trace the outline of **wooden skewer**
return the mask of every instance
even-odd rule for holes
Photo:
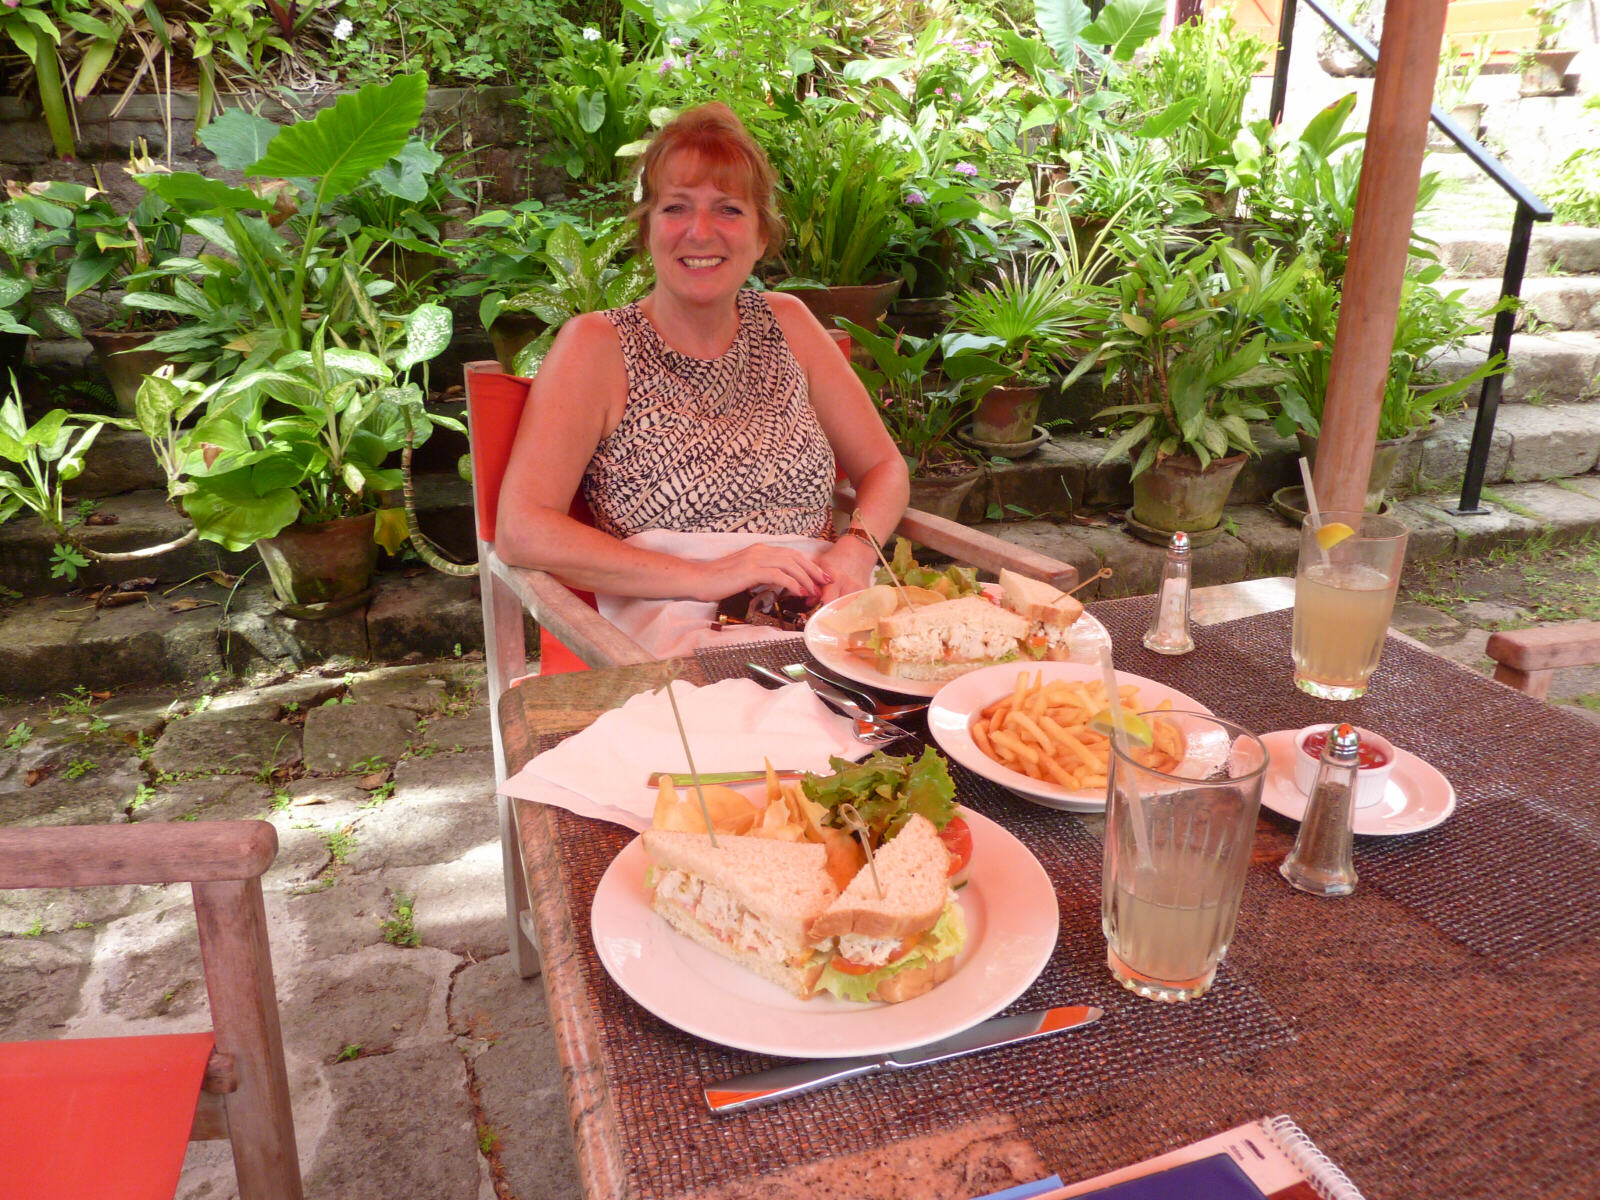
[[[1099,579],[1112,577],[1114,573],[1112,568],[1103,566],[1098,571],[1069,590],[1064,594],[1071,595]]]

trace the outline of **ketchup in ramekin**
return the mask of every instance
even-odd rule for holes
[[[1375,769],[1389,765],[1391,760],[1389,754],[1369,740],[1362,740],[1359,745],[1358,758],[1358,766],[1362,769]],[[1302,750],[1312,758],[1319,760],[1326,746],[1329,734],[1328,729],[1308,735],[1301,744]]]

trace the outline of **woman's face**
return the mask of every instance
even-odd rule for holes
[[[673,156],[663,164],[658,194],[649,215],[648,247],[655,266],[657,285],[685,303],[700,305],[733,298],[766,251],[755,204],[747,194],[717,180],[715,171],[707,170],[695,154]]]

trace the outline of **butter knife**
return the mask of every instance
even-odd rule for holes
[[[1084,1026],[1097,1020],[1104,1014],[1097,1006],[1062,1006],[1040,1011],[990,1019],[941,1041],[881,1056],[805,1061],[749,1074],[707,1086],[703,1092],[709,1108],[717,1114],[745,1111],[848,1079],[944,1061],[986,1049],[1022,1042]]]

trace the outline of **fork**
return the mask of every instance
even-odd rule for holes
[[[860,686],[848,683],[831,674],[805,663],[787,664],[781,668],[782,672],[795,682],[809,682],[814,679],[829,684],[852,697],[857,697],[864,707],[878,717],[890,720],[923,712],[929,707],[930,701],[926,700],[898,703],[886,701]]]
[[[870,746],[882,746],[915,736],[903,728],[868,712],[854,700],[824,680],[812,679],[807,682],[815,695],[827,706],[854,722],[856,739]],[[795,681],[760,664],[746,662],[746,669],[754,678],[782,686],[788,686]]]

